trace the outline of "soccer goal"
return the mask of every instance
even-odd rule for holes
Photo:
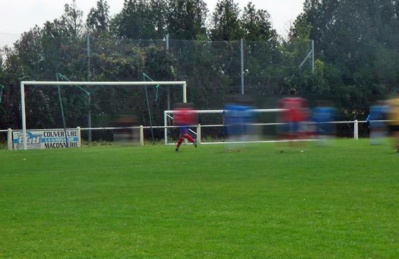
[[[65,125],[65,117],[72,116],[81,116],[86,111],[74,107],[69,114],[63,114],[63,104],[65,100],[72,99],[71,106],[75,103],[84,99],[88,99],[90,103],[86,106],[88,109],[97,108],[101,116],[103,112],[100,105],[108,102],[110,107],[109,109],[113,109],[111,105],[117,105],[123,102],[131,102],[131,100],[112,99],[116,91],[112,91],[112,88],[122,87],[128,89],[136,89],[124,92],[124,96],[128,99],[137,92],[144,87],[145,91],[145,95],[147,95],[147,86],[157,86],[177,87],[181,88],[181,92],[179,102],[187,103],[187,86],[186,81],[127,81],[121,82],[99,81],[21,81],[20,85],[21,99],[22,140],[24,150],[27,150],[27,140],[29,137],[27,133],[27,122],[28,116],[32,116],[39,108],[41,113],[45,115],[45,109],[47,105],[51,108],[55,105],[59,105],[61,109],[59,116],[64,120],[63,129],[74,127],[81,127],[85,125]],[[77,99],[80,89],[74,92],[70,92],[61,96],[61,89],[65,89],[68,85],[68,89],[73,89],[73,86],[86,87],[91,89],[86,90],[86,96],[88,92],[89,98],[83,96]],[[136,100],[145,98],[143,89],[141,93],[136,95]],[[101,104],[95,97],[97,92],[101,92],[102,96]],[[40,124],[43,127],[47,127],[48,123],[44,122]],[[51,96],[45,94],[51,90],[53,92]],[[130,103],[130,110],[134,109]],[[46,118],[39,118],[44,121]],[[147,107],[151,106],[147,102]],[[98,120],[102,120],[100,115]],[[35,87],[35,91],[31,90]],[[55,100],[59,98],[59,101]],[[161,108],[164,110],[167,108]],[[67,142],[67,138],[64,140]],[[167,101],[170,102],[169,98]]]

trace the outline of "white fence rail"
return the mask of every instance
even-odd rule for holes
[[[138,130],[139,134],[139,144],[144,146],[145,142],[145,129],[163,129],[166,133],[168,129],[176,128],[176,126],[145,126],[141,125],[139,126],[127,127],[133,130]],[[210,128],[215,127],[213,128],[223,127],[223,124],[201,125],[200,124],[192,127],[197,129],[191,133],[195,134],[198,142],[203,144],[209,142],[202,142],[202,128]],[[361,121],[356,120],[352,121],[335,121],[330,123],[337,124],[353,124],[353,139],[357,140],[359,137],[359,123],[366,123],[366,121]],[[13,129],[9,129],[1,130],[0,128],[0,133],[7,133],[7,149],[12,151],[13,147]],[[108,130],[115,130],[122,129],[119,127],[108,127],[86,128],[78,128],[81,132],[85,131]],[[253,125],[264,126],[271,126],[281,124],[279,123],[258,123]],[[220,142],[212,142],[212,144],[222,143]],[[165,140],[165,144],[169,144],[166,142]]]

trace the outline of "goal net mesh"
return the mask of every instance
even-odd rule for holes
[[[25,98],[26,128],[35,129],[75,128],[79,126],[82,130],[82,140],[109,141],[115,140],[115,136],[122,132],[120,128],[138,129],[139,125],[145,125],[144,134],[154,141],[163,139],[163,128],[158,126],[163,125],[163,111],[170,109],[174,103],[182,101],[183,95],[182,86],[172,83],[168,85],[160,85],[156,83],[152,85],[118,85],[118,82],[107,82],[115,85],[80,85],[70,81],[70,85],[44,85],[39,83],[31,85],[25,85]]]

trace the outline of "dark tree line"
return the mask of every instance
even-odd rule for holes
[[[353,114],[361,114],[367,111],[371,103],[378,98],[386,98],[399,89],[399,65],[397,61],[399,53],[399,21],[398,17],[399,2],[390,0],[340,0],[324,1],[316,0],[305,0],[304,11],[296,20],[290,34],[290,39],[305,38],[314,39],[318,61],[317,70],[312,79],[302,85],[307,85],[307,90],[325,92],[339,98],[340,104],[344,110]]]
[[[272,97],[283,95],[292,87],[297,87],[300,93],[311,100],[326,98],[332,99],[341,112],[342,119],[361,119],[373,100],[386,97],[399,87],[398,49],[399,45],[398,16],[399,4],[392,0],[306,0],[303,11],[294,22],[286,39],[279,36],[273,28],[267,11],[258,9],[250,2],[241,11],[234,0],[219,0],[214,10],[209,10],[203,0],[125,0],[123,10],[112,18],[109,13],[109,3],[105,0],[99,0],[85,18],[74,1],[65,5],[64,13],[61,17],[25,32],[12,48],[3,47],[0,62],[0,84],[4,86],[0,106],[0,128],[20,128],[20,101],[19,84],[21,80],[128,81],[149,80],[144,74],[158,81],[187,80],[189,99],[200,109],[220,109],[227,95],[241,92],[241,54],[244,58],[244,71],[245,93],[254,96],[259,106],[273,107]],[[115,115],[132,111],[136,113],[140,124],[148,125],[150,119],[147,115],[149,108],[155,125],[163,125],[163,112],[169,104],[181,100],[181,93],[160,87],[135,88],[113,87],[85,87],[75,86],[62,88],[62,101],[67,110],[66,119],[70,126],[87,126],[87,110],[92,112],[94,126],[106,126]],[[56,88],[32,87],[27,92],[28,128],[60,127],[59,105]],[[316,60],[313,68],[309,59],[299,68],[310,50],[312,39],[314,43]]]

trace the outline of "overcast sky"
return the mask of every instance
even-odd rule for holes
[[[41,28],[46,21],[52,21],[60,17],[64,12],[64,4],[72,4],[72,0],[0,0],[0,46],[10,45],[18,39],[23,32],[27,32],[37,24]],[[269,12],[271,16],[271,20],[273,27],[281,36],[286,36],[290,26],[297,16],[302,12],[304,0],[234,0],[239,4],[241,11],[251,1],[257,9],[263,9]],[[96,6],[97,0],[76,0],[78,8],[84,12],[84,21],[90,9]],[[110,7],[110,14],[112,16],[120,12],[123,6],[124,0],[107,0]],[[204,0],[208,4],[208,8],[211,14],[216,4],[217,0]]]

